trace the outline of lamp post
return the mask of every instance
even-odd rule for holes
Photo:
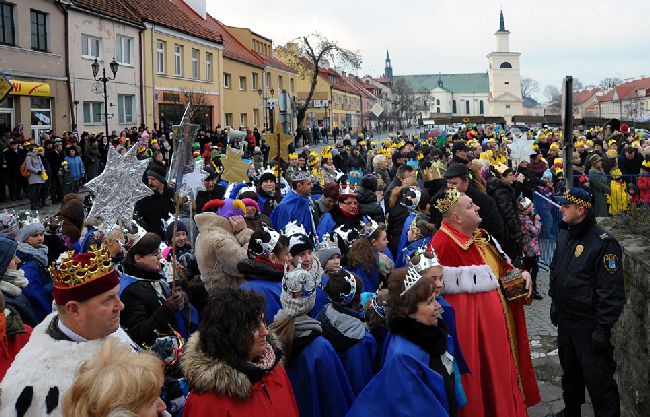
[[[271,132],[275,131],[274,130],[274,111],[271,107],[268,101],[269,97],[268,96],[266,100],[267,108],[269,113],[269,117],[268,118]],[[274,93],[275,91],[272,86],[270,89],[271,99],[274,97]]]
[[[258,89],[258,91],[257,91],[259,96],[262,101],[263,106],[262,106],[264,122],[264,129],[262,130],[266,129],[267,125],[267,121],[266,116],[267,118],[265,102],[265,98],[263,98],[263,91],[262,89]]]
[[[99,71],[99,63],[96,57],[95,60],[91,65],[94,81],[100,81],[103,83],[104,109],[105,131],[105,136],[108,138],[109,133],[108,128],[108,110],[107,91],[107,87],[106,85],[108,81],[115,80],[119,65],[114,57],[109,65],[112,73],[113,73],[113,78],[107,77],[106,74],[105,67],[102,68],[102,77],[97,78]]]
[[[269,130],[269,120],[271,119],[270,114],[270,108],[268,100],[274,96],[274,90],[271,86],[270,91],[270,97],[265,94],[265,90],[261,89],[258,89],[258,94],[262,100],[264,109],[264,128]],[[271,126],[271,130],[273,129]],[[272,119],[271,124],[272,126]]]

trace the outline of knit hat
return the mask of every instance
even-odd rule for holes
[[[377,187],[378,185],[376,176],[372,174],[367,174],[360,179],[359,186],[360,186],[368,190],[373,192],[377,191]]]
[[[282,309],[278,312],[278,316],[283,316],[296,317],[303,314],[308,314],[313,308],[315,304],[316,290],[319,281],[321,277],[316,277],[308,271],[302,269],[300,262],[295,270],[286,271],[282,280],[282,289],[280,298]]]
[[[243,202],[246,207],[247,207],[251,206],[256,208],[257,212],[259,212],[260,211],[259,206],[259,204],[254,200],[250,198],[243,198],[241,201]]]
[[[82,302],[108,291],[119,285],[120,281],[119,275],[114,268],[109,251],[103,247],[89,252],[76,254],[72,251],[64,252],[53,266],[49,268],[54,282],[53,294],[56,305],[64,305],[70,301]]]
[[[43,224],[39,222],[30,223],[22,227],[19,231],[17,235],[17,242],[24,242],[31,236],[37,233],[45,231]]]
[[[15,239],[17,235],[19,230],[19,226],[17,217],[13,214],[6,211],[0,214],[0,236],[9,237]]]
[[[541,178],[543,180],[552,180],[553,176],[551,170],[547,168],[544,172]]]
[[[174,222],[172,222],[168,225],[165,231],[165,240],[167,243],[171,243],[173,237],[174,231],[174,225],[176,222],[176,231],[183,231],[187,233],[188,233],[188,229],[185,223],[180,220]]]
[[[329,247],[321,249],[317,249],[314,254],[318,259],[321,265],[325,266],[327,262],[335,255],[341,256],[341,252],[337,245],[333,247]]]
[[[151,168],[147,170],[147,177],[151,177],[155,178],[166,185],[167,182],[165,178],[166,174],[165,169],[157,166],[151,166]]]
[[[13,240],[6,237],[0,237],[0,276],[4,275],[7,270],[9,264],[13,258],[16,251],[17,246],[17,242]]]

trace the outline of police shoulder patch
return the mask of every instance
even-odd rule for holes
[[[617,255],[610,253],[604,255],[603,259],[604,265],[607,271],[611,274],[613,274],[618,270],[619,266],[619,260]]]
[[[601,240],[605,240],[605,239],[609,238],[609,235],[607,233],[603,233],[598,236]]]

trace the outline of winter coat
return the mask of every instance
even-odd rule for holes
[[[11,306],[5,306],[6,327],[4,330],[7,337],[4,340],[0,339],[0,380],[1,382],[16,356],[28,341],[32,331],[32,327],[24,325],[20,315]]]
[[[359,210],[362,216],[366,216],[378,222],[384,222],[385,218],[383,210],[381,206],[377,201],[376,194],[372,191],[365,188],[359,185],[356,190],[357,190],[357,199],[359,206]]]
[[[99,149],[96,142],[87,145],[86,150],[86,158],[88,170],[87,171],[88,178],[91,179],[99,175],[100,169],[100,154]]]
[[[642,164],[644,159],[643,156],[636,151],[634,156],[632,160],[628,159],[624,153],[618,157],[618,167],[623,175],[626,182],[630,182],[630,176],[635,175],[639,175]]]
[[[274,228],[272,222],[268,216],[264,214],[260,213],[256,213],[255,217],[251,218],[245,217],[245,221],[248,228],[254,232],[258,231],[262,231],[264,225],[270,228]]]
[[[43,246],[38,249],[26,243],[18,243],[16,254],[21,261],[20,267],[24,272],[29,284],[23,289],[23,293],[29,301],[33,309],[37,323],[40,323],[46,316],[52,312],[52,292],[53,286],[52,279],[48,270],[47,257],[47,247]]]
[[[143,198],[138,201],[135,206],[135,213],[140,219],[140,223],[144,228],[148,232],[156,233],[164,241],[164,234],[163,221],[167,220],[171,214],[175,212],[174,201],[174,191],[169,187],[165,187],[162,194],[155,192],[153,194]]]
[[[30,185],[35,184],[39,184],[46,183],[42,176],[42,172],[46,170],[40,157],[37,153],[33,152],[29,152],[25,159],[25,164],[30,174],[28,181]]]
[[[200,336],[197,332],[190,338],[181,361],[181,367],[191,390],[184,408],[183,417],[231,417],[239,416],[298,417],[298,411],[291,384],[281,360],[281,353],[272,337],[267,338],[276,355],[275,362],[270,370],[263,370],[242,359],[237,363],[229,363],[222,359],[215,359],[205,354],[200,348]]]
[[[208,192],[207,190],[202,190],[197,192],[196,201],[196,214],[200,214],[203,210],[203,206],[210,200],[215,199],[224,199],[226,188],[219,184],[215,184],[214,188],[212,192]]]
[[[390,177],[388,170],[380,168],[375,168],[373,173],[377,176],[378,180],[378,189],[383,189],[387,187],[390,182],[391,182]]]
[[[318,225],[321,218],[325,213],[329,212],[330,208],[327,204],[325,200],[326,197],[323,194],[319,199],[313,201],[314,209],[313,215],[315,224]]]
[[[347,164],[348,171],[352,170],[365,171],[365,165],[363,156],[360,154],[356,155],[352,154],[348,157]]]
[[[616,180],[612,179],[610,185],[610,194],[608,199],[609,205],[609,214],[614,215],[620,214],[628,209],[630,198],[627,193],[627,189],[625,181]]]
[[[599,170],[593,166],[589,172],[589,181],[593,197],[593,207],[592,211],[595,217],[607,217],[608,213],[607,199],[606,196],[611,192],[608,180],[603,170]]]
[[[252,158],[254,167],[256,171],[260,170],[262,168],[264,161],[263,155],[262,155],[261,151],[257,151],[259,152],[254,152]]]
[[[195,248],[195,253],[201,277],[209,294],[213,289],[220,285],[239,286],[243,281],[243,277],[236,267],[238,263],[247,258],[247,246],[253,231],[247,228],[235,235],[228,219],[211,212],[195,215],[195,220],[199,233],[196,239]]]
[[[533,257],[541,255],[538,238],[541,230],[541,221],[536,216],[532,210],[528,212],[523,212],[519,211],[518,217],[521,227],[521,238],[523,257]]]
[[[70,248],[80,239],[83,227],[85,214],[83,202],[77,194],[69,194],[64,197],[63,204],[60,209],[58,215],[63,221],[62,228],[62,236],[67,246]]]
[[[643,176],[639,176],[637,182],[639,193],[639,202],[644,203],[650,203],[650,176],[647,175]]]
[[[488,193],[494,200],[497,206],[499,212],[504,221],[505,229],[505,239],[500,242],[508,256],[512,259],[516,259],[521,251],[521,229],[517,216],[518,208],[514,188],[495,177],[490,177],[487,184]]]
[[[71,180],[76,181],[80,180],[85,174],[85,170],[81,158],[77,155],[73,157],[69,156],[65,156],[65,161],[67,161],[70,172]]]

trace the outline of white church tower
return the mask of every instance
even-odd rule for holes
[[[523,101],[521,93],[521,81],[519,60],[520,52],[511,52],[509,46],[509,38],[510,32],[505,29],[503,13],[501,10],[500,15],[500,23],[499,30],[495,33],[497,44],[497,48],[496,52],[492,52],[487,55],[489,64],[488,75],[489,84],[488,107],[488,115],[493,116],[501,116],[505,118],[507,123],[511,123],[512,116],[517,115],[523,115]]]

